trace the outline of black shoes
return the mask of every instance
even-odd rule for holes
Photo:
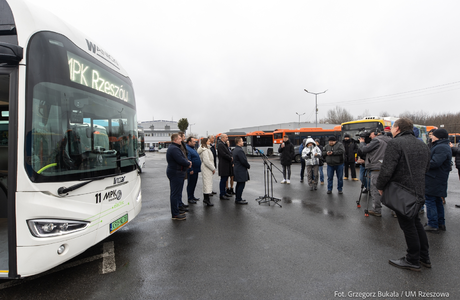
[[[446,226],[444,225],[438,225],[439,230],[444,231],[446,231]]]
[[[178,215],[176,216],[172,216],[172,219],[175,220],[186,220],[186,216],[184,215]]]
[[[188,205],[184,204],[180,206],[183,207],[188,208],[190,206]]]
[[[247,204],[249,203],[245,200],[238,200],[234,202],[237,204]]]
[[[421,271],[421,267],[422,266],[413,264],[407,261],[405,257],[402,257],[402,258],[394,260],[389,260],[389,264],[402,269],[406,269],[408,270],[420,272]],[[431,267],[431,264],[430,265]]]
[[[369,215],[372,215],[377,217],[381,217],[382,216],[381,213],[376,212],[372,210],[370,210],[368,211]]]
[[[198,202],[195,200],[191,199],[187,201],[189,202],[187,203],[191,204],[195,204]]]
[[[233,196],[229,193],[227,193],[223,196],[227,197],[231,197]]]
[[[427,225],[424,226],[424,230],[427,232],[431,232],[436,233],[438,232],[438,228],[436,228],[432,227],[427,224]]]
[[[188,212],[189,211],[188,208],[187,208],[184,206],[180,206],[179,209],[179,211]]]
[[[217,193],[213,191],[212,193],[213,195],[217,194]]]
[[[225,196],[220,196],[219,199],[222,200],[229,200],[231,199]]]
[[[329,190],[328,189],[327,194],[331,194],[332,192],[333,191]]]
[[[367,188],[363,188],[362,193],[368,193],[368,189]]]
[[[208,206],[214,206],[211,202],[209,196],[211,195],[207,194],[204,194],[203,204],[206,204]]]
[[[431,268],[431,263],[429,259],[420,259],[420,261],[419,261],[421,265],[427,268]]]
[[[338,194],[343,194],[343,192],[344,191],[340,190],[339,189]]]
[[[460,208],[460,205],[458,204],[455,205],[456,208]]]

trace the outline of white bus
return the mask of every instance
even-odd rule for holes
[[[138,133],[135,101],[131,80],[115,58],[93,40],[79,32],[50,13],[21,0],[0,0],[0,244],[0,278],[19,278],[36,274],[52,268],[74,257],[107,237],[135,218],[141,210],[141,182],[138,170]]]

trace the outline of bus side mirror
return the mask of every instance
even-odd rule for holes
[[[19,46],[7,43],[1,42],[0,43],[0,63],[4,63],[14,65],[19,64],[19,63],[23,58],[23,48]]]

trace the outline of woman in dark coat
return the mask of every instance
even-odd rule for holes
[[[248,170],[250,167],[243,149],[241,147],[245,144],[240,136],[235,139],[236,145],[232,153],[234,165],[234,179],[237,183],[236,188],[236,196],[235,203],[240,204],[247,204],[248,202],[242,199],[242,193],[245,186],[245,182],[249,180],[249,175]]]
[[[294,147],[291,142],[290,144],[289,137],[285,135],[283,138],[283,142],[280,146],[278,150],[278,152],[280,155],[281,164],[283,168],[283,180],[280,182],[283,184],[290,184],[291,171],[291,167],[292,161],[295,155],[294,148]]]

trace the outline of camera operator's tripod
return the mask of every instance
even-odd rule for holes
[[[363,193],[363,189],[366,188],[367,194],[367,206],[364,212],[365,216],[368,217],[369,215],[368,211],[369,203],[370,185],[371,176],[370,178],[370,173],[366,168],[364,176],[367,180],[366,179],[367,186],[365,186],[363,182],[361,185],[361,189],[358,201],[356,201],[358,209],[359,208],[362,206],[360,204],[362,195]]]
[[[281,172],[282,172],[279,168],[274,165],[263,152],[256,149],[255,150],[262,156],[264,163],[264,191],[265,195],[261,196],[254,200],[258,201],[259,205],[262,203],[268,203],[270,206],[270,202],[272,201],[276,204],[282,207],[278,202],[282,200],[281,199],[273,197],[273,181],[274,179],[276,183],[277,182],[272,170],[273,166]]]

